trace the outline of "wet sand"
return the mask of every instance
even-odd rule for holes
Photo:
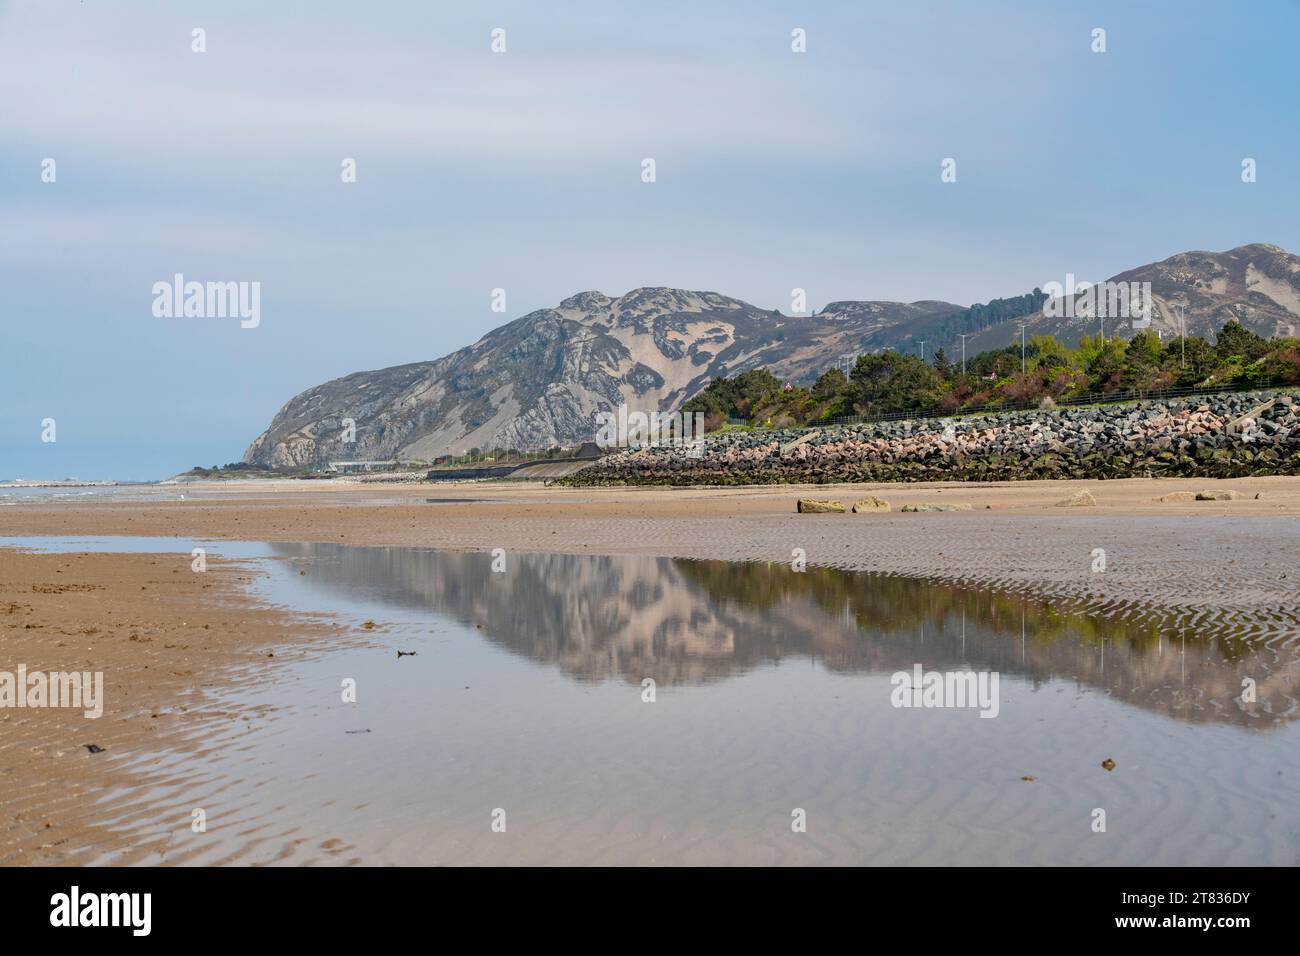
[[[1159,607],[1204,617],[1249,614],[1300,598],[1300,477],[1274,477],[1217,481],[1202,479],[1134,479],[1090,483],[1045,481],[989,484],[934,483],[667,489],[663,488],[563,489],[524,482],[399,485],[329,482],[214,482],[161,490],[157,500],[15,505],[0,510],[0,534],[172,535],[199,538],[275,541],[328,541],[351,545],[405,545],[447,549],[638,555],[788,562],[799,548],[810,564],[932,579],[1080,601],[1107,611]],[[796,515],[797,497],[837,498],[848,504],[870,493],[884,497],[894,508],[890,514]],[[967,503],[972,511],[902,515],[907,503]],[[1205,489],[1239,491],[1242,500],[1202,502],[1168,499]],[[1056,504],[1084,486],[1096,496],[1096,507],[1066,508]]]
[[[0,549],[0,669],[6,670],[103,672],[103,715],[88,719],[80,708],[0,708],[0,865],[69,863],[88,846],[103,852],[132,850],[129,858],[154,864],[165,858],[166,840],[138,842],[125,834],[141,824],[163,832],[189,821],[157,818],[155,808],[105,798],[151,781],[152,771],[138,756],[165,752],[196,761],[208,750],[239,736],[260,713],[229,711],[214,705],[212,690],[242,680],[255,680],[271,654],[293,659],[313,640],[343,639],[327,621],[284,613],[251,601],[245,589],[255,571],[235,562],[210,561],[205,574],[191,571],[191,554],[46,554]]]
[[[1222,481],[1176,480],[731,488],[564,489],[489,483],[400,485],[300,482],[211,483],[152,489],[140,500],[26,502],[0,507],[0,535],[145,535],[189,539],[413,546],[450,550],[704,558],[788,563],[800,551],[810,564],[935,580],[1065,601],[1097,617],[1138,622],[1154,614],[1202,629],[1230,629],[1268,648],[1295,641],[1291,617],[1276,613],[1300,603],[1300,477]],[[226,689],[278,673],[287,662],[365,641],[352,625],[269,607],[250,592],[253,566],[211,559],[206,575],[190,572],[191,554],[37,554],[6,549],[0,541],[1,668],[105,671],[106,714],[90,721],[78,711],[0,710],[0,864],[238,862],[252,859],[261,840],[273,838],[293,859],[310,823],[284,823],[270,807],[253,814],[238,853],[227,859],[172,847],[188,829],[188,802],[159,803],[139,796],[228,786],[205,772],[205,758],[227,759],[260,722],[257,708],[232,707]],[[870,493],[892,502],[891,514],[797,515],[793,506],[801,495],[851,502]],[[313,832],[314,851],[333,863],[354,859],[345,841]],[[1241,500],[1213,502],[1156,499],[1205,488],[1239,490]],[[461,862],[520,862],[524,857],[482,853],[466,832]],[[969,503],[970,512],[900,514],[906,503]],[[1083,486],[1092,490],[1097,507],[1064,509],[1055,504]],[[770,862],[774,857],[753,857],[736,848],[733,862]]]

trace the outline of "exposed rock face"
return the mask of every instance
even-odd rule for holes
[[[633,483],[672,484],[719,484],[1031,479],[1042,478],[1096,479],[1141,476],[1190,476],[1223,477],[1300,473],[1300,404],[1292,395],[1279,395],[1251,432],[1228,432],[1227,425],[1261,402],[1261,392],[1183,400],[1019,412],[961,418],[863,424],[824,429],[814,439],[782,452],[798,433],[793,430],[724,433],[709,436],[699,457],[687,457],[681,448],[646,448],[614,454],[564,481],[577,485]]]
[[[631,410],[672,412],[716,377],[765,367],[781,378],[804,381],[865,351],[913,347],[918,338],[959,355],[950,324],[960,305],[940,301],[896,302],[838,301],[812,316],[787,316],[714,293],[643,287],[616,299],[594,291],[574,295],[553,308],[536,311],[488,333],[474,344],[440,359],[349,375],[307,390],[289,401],[245,452],[244,461],[269,466],[321,464],[333,460],[429,459],[479,446],[533,447],[589,441],[596,432],[595,413],[626,403]],[[1230,318],[1263,335],[1300,333],[1300,259],[1274,246],[1256,244],[1221,253],[1189,252],[1112,277],[1113,281],[1152,282],[1153,328],[1175,335],[1184,324],[1188,333],[1210,336]],[[1036,313],[1024,318],[1030,334],[1052,333],[1070,343],[1100,327],[1093,317],[1050,319]],[[1007,344],[1018,334],[1019,318],[988,328],[967,342],[967,354]],[[1132,335],[1131,321],[1106,321],[1107,334]],[[349,418],[355,425],[355,439],[347,442]]]

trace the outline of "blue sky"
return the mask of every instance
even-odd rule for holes
[[[301,389],[352,371],[440,357],[504,322],[588,288],[614,295],[648,284],[712,290],[789,312],[791,288],[806,288],[812,308],[837,299],[946,299],[963,304],[1023,292],[1070,272],[1092,281],[1188,249],[1223,249],[1260,240],[1300,252],[1300,124],[1295,121],[1297,2],[943,3],[333,3],[0,0],[0,477],[152,478],[236,459],[282,404]],[[191,279],[261,282],[262,324],[250,330],[231,320],[154,318],[151,286],[179,272]],[[357,159],[358,182],[340,182],[342,158]],[[1258,182],[1241,183],[1242,158],[1257,160]],[[507,290],[507,314],[490,311],[492,289]],[[940,162],[957,160],[957,183],[940,182]],[[640,182],[642,158],[656,159],[657,182]],[[792,29],[807,31],[807,53],[790,52]],[[491,53],[491,30],[505,28],[507,53]],[[193,28],[206,29],[207,53],[191,52]],[[40,441],[44,418],[57,420],[57,442]],[[1091,52],[1091,31],[1106,29],[1106,53]],[[57,182],[40,181],[44,158],[57,161]]]

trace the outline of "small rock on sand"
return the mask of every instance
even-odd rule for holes
[[[922,513],[968,511],[972,510],[972,505],[965,503],[956,503],[952,504],[909,504],[902,507],[901,511],[907,513]]]
[[[851,509],[853,513],[889,512],[891,508],[890,504],[886,501],[876,496],[869,496],[854,503]]]
[[[1096,506],[1097,503],[1095,497],[1086,489],[1081,489],[1073,494],[1068,498],[1057,503],[1057,507],[1087,507]]]
[[[847,510],[842,502],[834,500],[802,499],[797,500],[797,513],[843,513]]]
[[[1161,502],[1190,502],[1196,500],[1196,493],[1189,491],[1177,491],[1160,496],[1154,500]]]
[[[1215,501],[1238,500],[1242,499],[1246,497],[1243,493],[1233,490],[1217,491],[1203,490],[1195,494],[1195,500],[1200,501]]]

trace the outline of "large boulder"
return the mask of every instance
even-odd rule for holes
[[[1217,501],[1240,500],[1248,497],[1244,494],[1234,490],[1203,490],[1195,494],[1195,500],[1200,501]]]
[[[1062,501],[1057,502],[1057,507],[1091,507],[1097,504],[1095,497],[1086,489],[1081,489]]]
[[[846,509],[842,502],[835,500],[823,500],[803,498],[797,500],[797,513],[845,513]]]
[[[892,509],[887,501],[875,496],[869,496],[854,503],[851,510],[854,514],[861,513],[888,512]]]

